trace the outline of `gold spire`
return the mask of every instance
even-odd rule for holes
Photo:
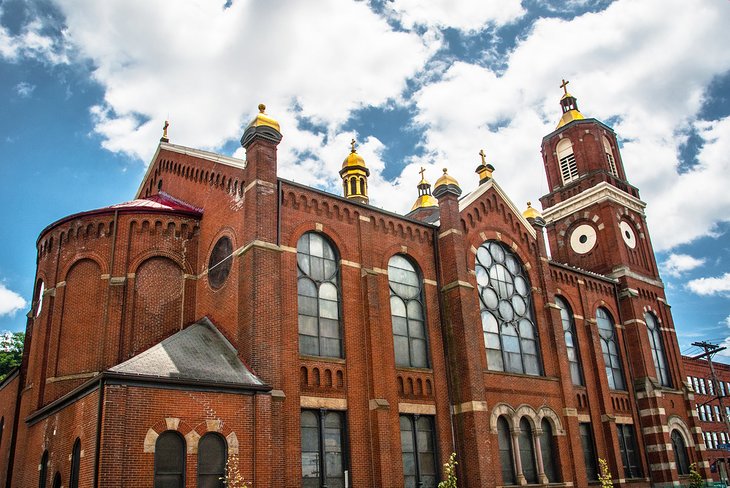
[[[280,132],[280,126],[278,122],[274,119],[268,116],[265,112],[266,107],[263,103],[258,105],[259,113],[249,125],[249,127],[253,127],[266,126],[270,127],[274,129],[278,132]]]
[[[361,203],[367,204],[369,200],[367,189],[367,178],[370,172],[366,165],[364,160],[356,151],[356,142],[354,138],[350,141],[351,147],[350,153],[344,160],[342,164],[342,168],[339,173],[343,180],[343,192],[345,197]]]
[[[534,219],[540,217],[542,217],[541,213],[536,209],[531,206],[531,202],[527,201],[527,207],[523,213],[523,216],[527,219]]]
[[[165,120],[163,128],[163,134],[160,140],[160,142],[165,142],[165,143],[169,142],[168,133],[169,121]]]
[[[425,179],[424,172],[425,174],[425,170],[422,166],[419,172],[421,179],[417,186],[418,190],[418,197],[410,210],[413,211],[419,208],[438,207],[438,201],[431,195],[431,185]]]
[[[482,148],[479,153],[481,160],[481,164],[477,167],[475,171],[479,176],[480,180],[479,183],[480,185],[486,182],[492,178],[492,174],[495,168],[490,164],[486,163],[486,154]]]
[[[567,86],[570,82],[563,79],[560,88],[563,88],[565,94],[560,98],[560,103],[563,113],[563,114],[556,128],[560,128],[569,123],[576,120],[580,120],[585,118],[578,109],[577,103],[577,99],[569,93],[567,91]]]
[[[453,185],[459,188],[459,185],[456,179],[447,173],[447,168],[443,168],[443,175],[437,180],[435,184],[435,189],[442,186]]]

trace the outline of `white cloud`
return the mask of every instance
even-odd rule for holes
[[[406,28],[412,28],[416,25],[441,28],[448,27],[471,32],[483,30],[491,25],[500,26],[513,22],[523,16],[527,12],[522,8],[520,0],[484,1],[423,0],[394,0],[386,4],[388,9],[397,17]]]
[[[27,306],[26,300],[20,295],[11,289],[7,288],[5,284],[0,283],[0,316],[12,316],[19,311],[23,309]]]
[[[696,258],[690,255],[671,253],[668,257],[661,265],[662,271],[666,275],[674,277],[679,277],[684,273],[692,270],[702,265],[707,261],[703,258]]]
[[[723,322],[726,326],[730,327],[730,315],[728,315],[724,320]]]
[[[34,59],[54,64],[65,64],[69,62],[67,47],[64,41],[63,36],[56,38],[44,32],[44,25],[41,20],[35,19],[25,25],[17,35],[12,35],[4,26],[0,25],[0,57],[12,63],[22,58]],[[0,9],[0,17],[2,14],[2,9]]]
[[[18,95],[22,98],[27,98],[31,97],[36,87],[37,86],[27,82],[20,82],[15,86],[15,90]]]
[[[716,277],[707,277],[690,280],[687,284],[687,288],[693,292],[700,295],[726,295],[730,293],[730,273],[724,273],[723,275]]]

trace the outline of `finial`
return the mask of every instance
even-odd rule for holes
[[[536,209],[531,206],[531,202],[529,200],[527,203],[527,207],[523,213],[523,216],[527,219],[533,219],[542,218],[541,213]]]
[[[353,137],[350,143],[351,145],[351,152],[354,153],[356,152],[355,145],[356,145],[356,141]]]
[[[425,178],[424,174],[425,172],[425,168],[421,167],[420,171],[419,172],[420,176],[421,174],[421,179],[424,179]]]
[[[163,127],[163,134],[160,140],[162,142],[169,142],[168,133],[169,121],[165,120]]]
[[[567,95],[568,95],[567,88],[568,83],[569,85],[569,81],[567,81],[564,79],[562,79],[562,83],[559,87],[564,89],[564,94]]]
[[[447,168],[443,168],[443,174],[446,175],[447,175]]]
[[[482,164],[486,165],[486,155],[483,149],[481,149],[479,153],[479,154],[481,157]]]
[[[258,106],[259,111],[263,114],[264,113],[266,108],[265,104],[261,103]]]

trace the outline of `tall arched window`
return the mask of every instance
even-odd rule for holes
[[[396,365],[410,367],[425,368],[429,366],[427,339],[423,307],[423,297],[421,281],[415,268],[408,259],[400,255],[394,255],[390,260],[388,266],[388,274],[391,296],[390,301]]]
[[[56,472],[54,478],[52,488],[61,488],[62,486],[62,481],[60,472]]]
[[[560,309],[560,311],[563,333],[567,350],[567,355],[570,368],[571,378],[574,385],[584,385],[584,380],[582,370],[580,363],[580,357],[574,320],[572,311],[566,301],[560,297],[555,296],[555,303]]]
[[[685,442],[680,432],[675,428],[671,433],[671,441],[678,473],[678,474],[683,475],[689,474],[689,461]]]
[[[653,360],[655,367],[658,380],[662,386],[671,386],[671,381],[668,369],[660,328],[656,318],[653,314],[646,312],[644,316],[648,331],[649,339],[651,346]]]
[[[541,433],[539,438],[543,463],[544,472],[550,483],[559,481],[556,468],[554,442],[554,435],[551,423],[547,419],[543,419],[541,423]]]
[[[48,452],[49,451],[45,450],[42,455],[38,472],[39,472],[39,482],[38,484],[39,488],[46,488],[47,484],[47,478],[48,472],[47,474],[48,462]]]
[[[69,488],[78,488],[79,481],[80,461],[81,449],[80,440],[78,437],[73,445],[71,463],[71,468],[69,480]]]
[[[476,275],[480,300],[481,316],[488,366],[490,370],[503,371],[533,375],[540,375],[542,371],[540,360],[538,338],[533,316],[531,288],[523,266],[515,254],[499,241],[487,241],[478,248],[476,259]]]
[[[501,467],[503,483],[505,485],[511,485],[516,484],[513,453],[512,452],[512,444],[510,428],[506,419],[502,416],[500,416],[497,421],[499,455]]]
[[[198,488],[221,488],[225,487],[224,481],[227,456],[227,445],[225,440],[222,435],[214,432],[209,432],[201,437],[198,446]]]
[[[154,465],[154,488],[183,488],[185,485],[184,475],[185,471],[185,457],[186,451],[184,438],[176,431],[167,430],[158,436],[155,446]]]
[[[556,148],[557,156],[559,161],[561,177],[564,184],[570,182],[578,177],[578,172],[577,165],[571,141],[565,137],[557,144]]]
[[[533,439],[533,431],[530,423],[526,417],[522,417],[520,421],[519,448],[523,474],[528,483],[533,484],[538,482],[538,478]]]
[[[611,146],[609,140],[603,135],[603,145],[609,170],[613,176],[618,177],[617,169]]]
[[[605,364],[605,368],[609,387],[615,390],[626,390],[625,385],[614,322],[610,314],[603,308],[598,308],[596,313],[597,323],[601,340],[601,347]]]
[[[313,232],[308,232],[299,239],[297,246],[299,341],[300,354],[330,357],[343,357],[343,352],[340,326],[338,269],[335,251],[328,241],[321,235]]]

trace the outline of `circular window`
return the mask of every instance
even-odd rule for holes
[[[211,287],[215,289],[220,288],[226,280],[230,272],[232,264],[232,245],[231,241],[228,237],[224,236],[217,241],[211,253],[208,265],[208,280]]]
[[[584,254],[592,250],[596,243],[596,231],[591,225],[583,224],[577,227],[572,233],[570,237],[570,243],[572,250],[579,254]]]
[[[635,234],[630,224],[625,221],[621,221],[619,225],[622,237],[628,247],[632,249],[636,248],[636,239]]]

